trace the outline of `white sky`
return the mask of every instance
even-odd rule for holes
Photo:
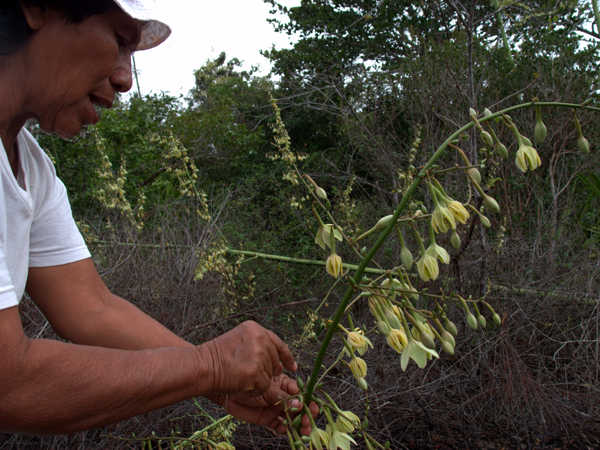
[[[272,26],[266,20],[271,6],[260,0],[198,0],[161,0],[157,2],[160,16],[156,18],[166,23],[173,29],[171,36],[157,48],[136,53],[135,56],[141,93],[166,91],[172,95],[185,94],[194,86],[193,70],[200,68],[208,59],[214,59],[224,50],[227,54],[227,60],[235,57],[244,62],[243,69],[250,69],[251,65],[260,65],[262,70],[261,74],[267,74],[270,69],[269,61],[260,55],[259,50],[270,49],[273,44],[278,48],[290,47],[291,39],[285,33],[275,33]],[[300,5],[300,0],[279,0],[279,3],[289,6]],[[132,90],[136,90],[135,81]]]

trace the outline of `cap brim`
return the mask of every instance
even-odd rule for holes
[[[150,20],[144,22],[139,43],[135,51],[147,50],[156,47],[165,41],[171,33],[171,28],[167,25],[161,22],[154,20]]]

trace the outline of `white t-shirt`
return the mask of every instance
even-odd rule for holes
[[[55,170],[50,160],[27,130],[23,128],[17,138],[19,166],[19,180],[15,179],[9,163],[7,154],[0,139],[0,310],[17,305],[23,296],[29,267],[45,267],[65,264],[88,258],[90,254],[74,221],[64,185],[57,177]]]

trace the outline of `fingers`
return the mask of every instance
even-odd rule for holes
[[[278,361],[280,360],[287,369],[291,371],[296,371],[298,367],[291,352],[285,343],[276,335],[272,331],[266,330],[268,336],[271,341],[277,350],[278,354]]]

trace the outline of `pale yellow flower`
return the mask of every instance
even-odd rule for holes
[[[337,229],[334,229],[332,224],[327,224],[320,226],[315,239],[315,243],[319,245],[321,248],[325,249],[325,246],[331,247],[331,233],[332,229],[333,229],[334,237],[339,241],[343,240],[341,232]]]
[[[445,233],[448,229],[452,229],[456,228],[456,223],[453,215],[448,208],[444,207],[446,206],[437,205],[434,210],[432,216],[432,223],[435,233]]]
[[[348,342],[353,348],[357,349],[360,355],[363,355],[369,347],[374,348],[370,340],[362,334],[362,331],[357,332],[355,331],[347,333],[347,338]]]
[[[352,372],[355,378],[359,379],[361,378],[365,378],[367,373],[367,366],[366,362],[362,359],[357,357],[354,357],[349,365]]]
[[[430,280],[436,280],[439,275],[439,269],[438,264],[436,258],[424,253],[421,257],[417,263],[417,267],[419,275],[422,280],[426,282]]]
[[[409,361],[409,359],[413,359],[420,369],[424,368],[427,362],[427,360],[433,357],[439,358],[438,353],[434,350],[426,348],[422,343],[416,340],[412,339],[408,344],[402,354],[401,361],[401,367],[403,371],[405,371]]]
[[[386,336],[386,340],[387,344],[391,347],[397,352],[401,354],[406,346],[408,342],[406,334],[402,330],[398,329],[391,329],[389,334]]]
[[[450,257],[447,251],[442,247],[438,245],[434,242],[428,247],[427,251],[427,255],[431,256],[431,257],[439,259],[439,261],[445,264],[449,264],[450,260]]]
[[[469,214],[465,207],[458,201],[453,200],[447,204],[447,208],[452,214],[455,220],[465,225],[468,218],[469,218]]]
[[[350,433],[360,426],[360,418],[350,411],[343,411],[337,415],[336,426],[341,432]]]
[[[335,278],[339,277],[342,271],[342,260],[340,256],[336,254],[332,254],[327,258],[326,265],[326,269],[328,273]]]
[[[324,446],[328,449],[329,443],[329,435],[323,430],[315,427],[311,432],[309,436],[313,445],[315,449],[319,450],[323,450]]]
[[[541,160],[536,150],[532,147],[525,145],[521,145],[517,152],[515,163],[518,169],[525,173],[528,169],[534,170],[541,165]]]

